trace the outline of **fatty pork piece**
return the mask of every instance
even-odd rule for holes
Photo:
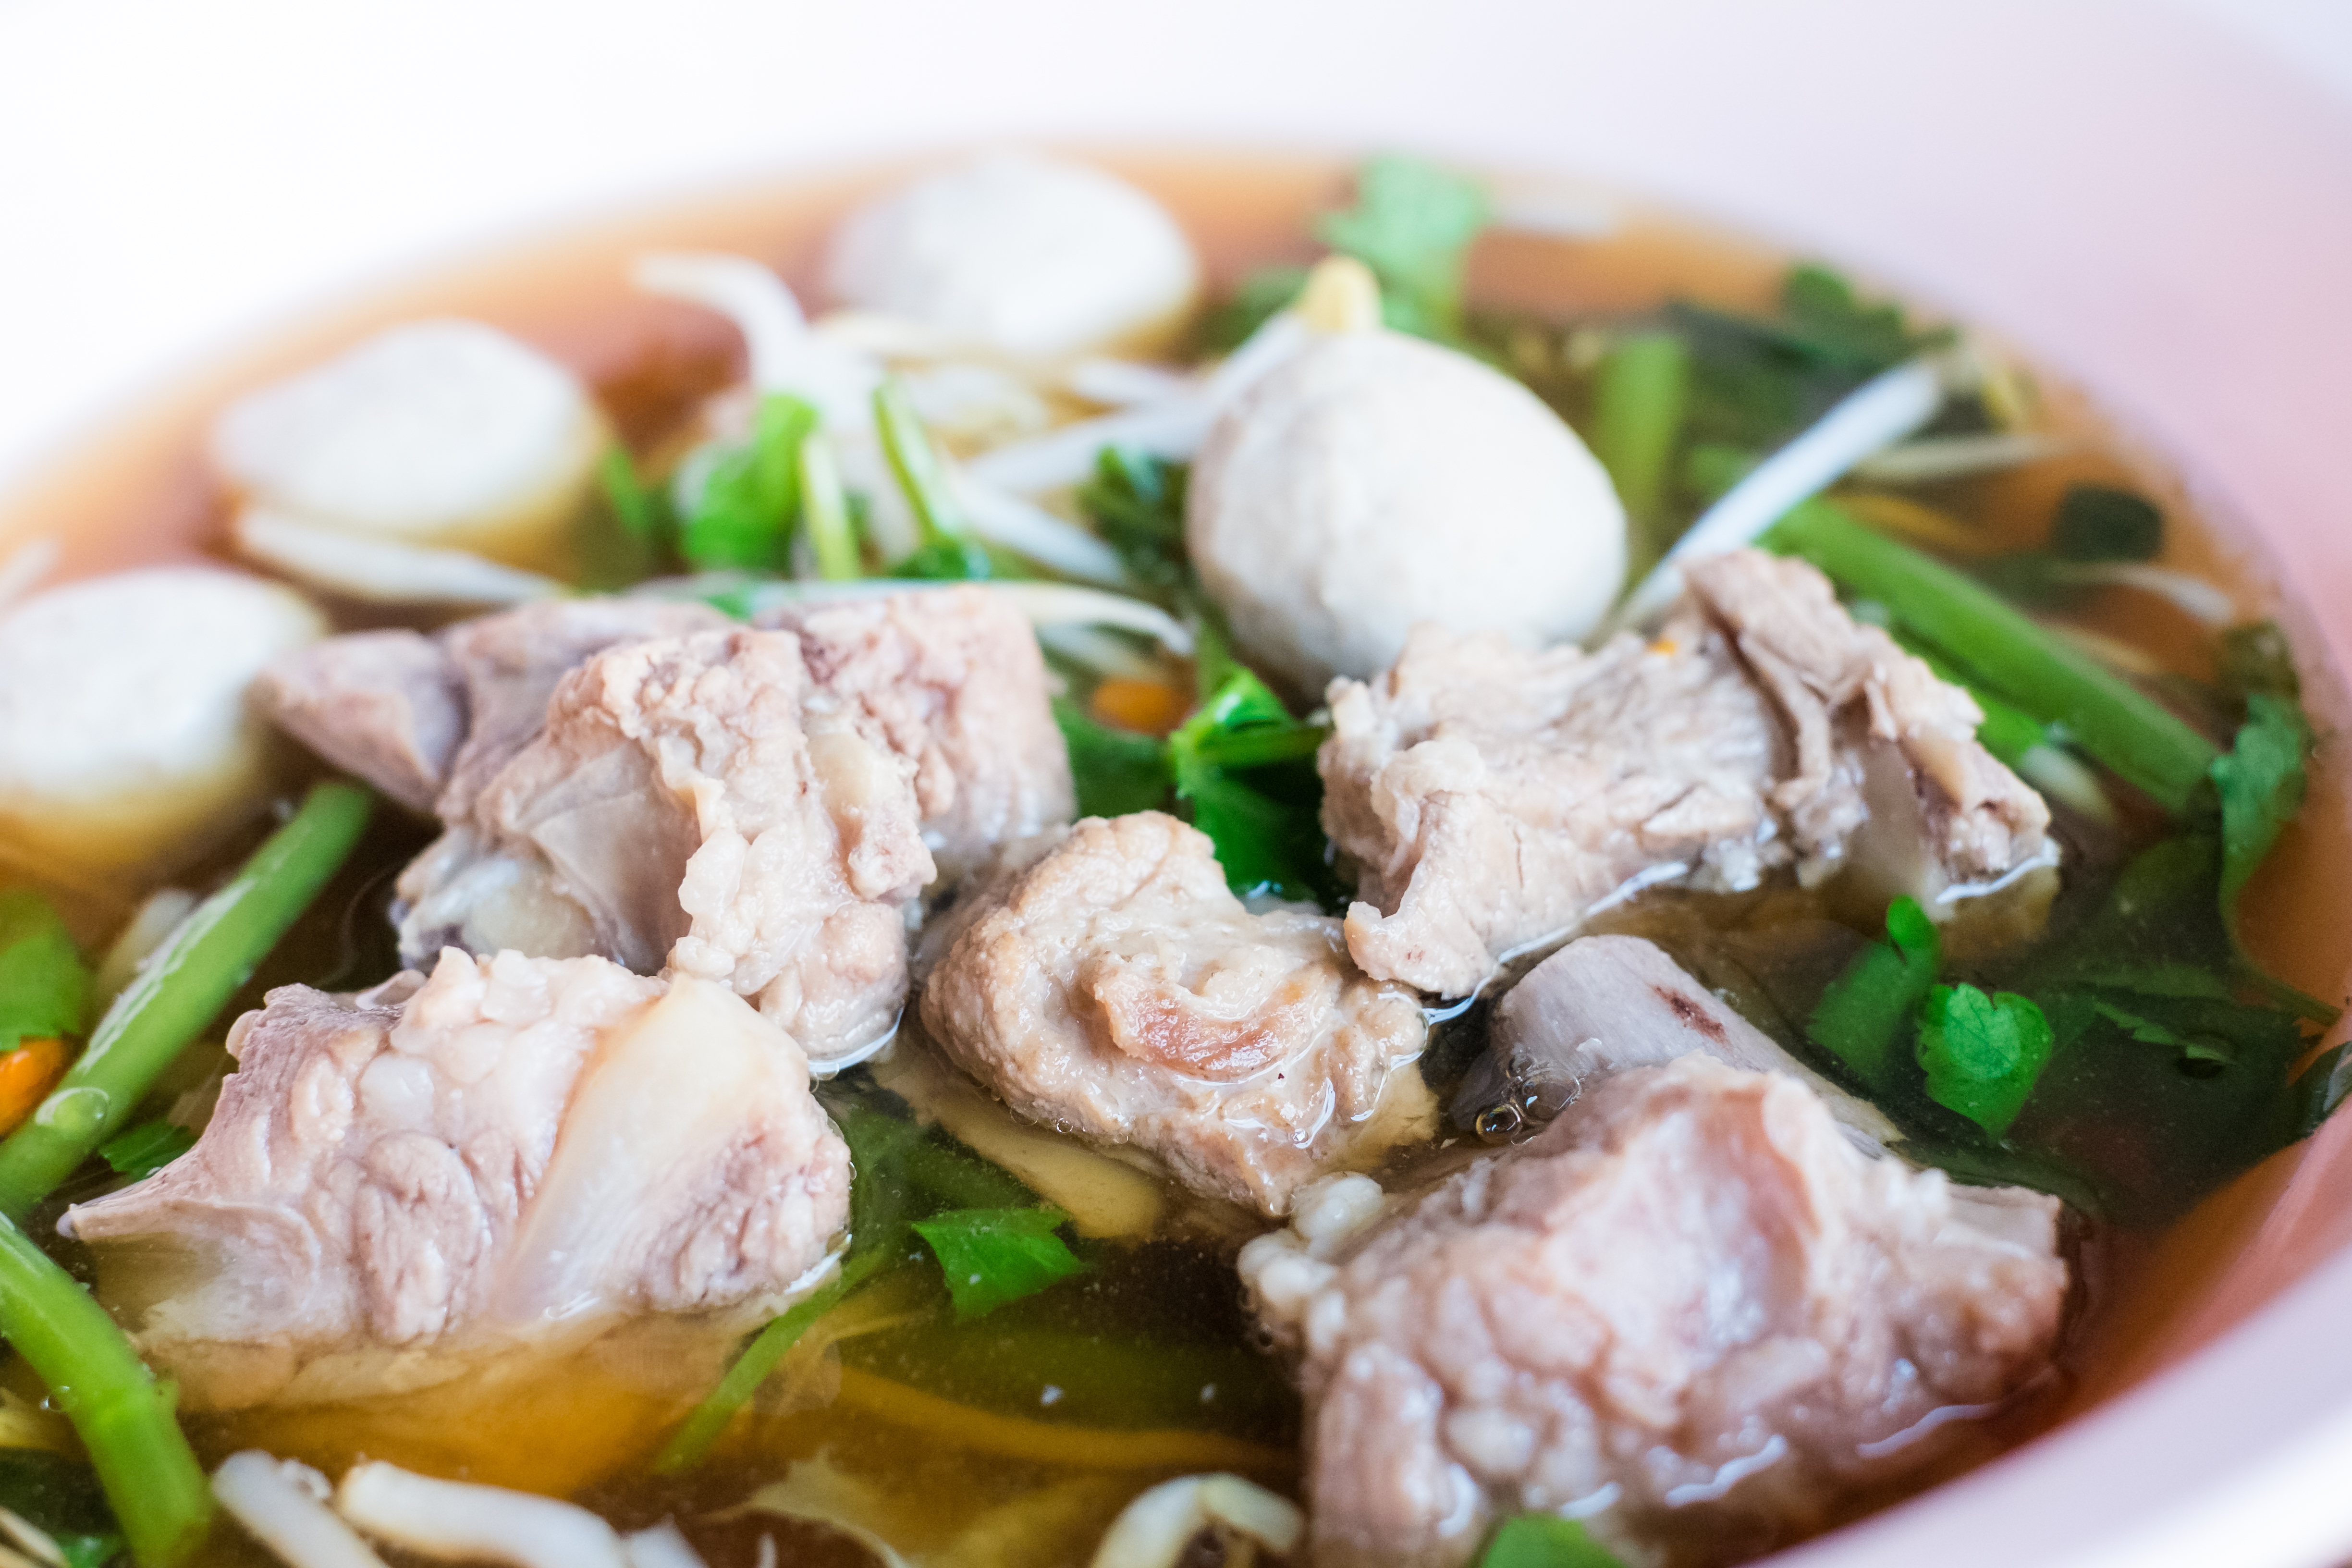
[[[1350,1232],[1325,1211],[1373,1209],[1349,1192],[1303,1194],[1300,1226],[1244,1248],[1241,1267],[1267,1327],[1298,1349],[1308,1410],[1308,1481],[1317,1568],[1399,1564],[1442,1568],[1466,1562],[1496,1518],[1536,1510],[1575,1514],[1631,1563],[1689,1568],[1739,1560],[1822,1526],[1841,1492],[1896,1476],[1935,1456],[1949,1418],[2018,1394],[2050,1365],[2069,1277],[2056,1248],[2056,1201],[2004,1188],[1998,1204],[1971,1204],[1940,1174],[1860,1152],[1802,1081],[1693,1057],[1608,1078],[1528,1143],[1486,1159]]]
[[[1854,623],[1810,564],[1742,550],[1690,563],[1690,593],[1655,642],[1622,634],[1591,654],[1570,646],[1525,653],[1496,638],[1418,626],[1394,667],[1370,684],[1342,679],[1330,688],[1334,733],[1320,752],[1326,830],[1360,865],[1360,899],[1347,914],[1349,949],[1368,974],[1457,996],[1473,991],[1508,951],[1565,931],[1613,896],[1660,881],[1738,890],[1790,862],[1809,885],[1853,865],[1874,893],[1913,892],[1938,916],[1958,900],[2055,860],[2046,804],[1976,742],[1977,705],[1874,626]]]
[[[101,1270],[142,1298],[134,1325],[145,1352],[181,1376],[184,1400],[219,1408],[323,1394],[370,1353],[531,1342],[637,1313],[766,1312],[824,1258],[845,1218],[850,1173],[845,1148],[810,1093],[808,1066],[797,1044],[724,987],[689,977],[643,979],[602,958],[476,960],[449,951],[428,977],[410,972],[355,998],[285,986],[233,1026],[228,1045],[238,1064],[194,1150],[135,1186],[68,1210],[59,1228],[98,1247]]]
[[[1288,909],[1251,915],[1229,889],[1207,836],[1159,812],[1083,820],[1042,856],[972,894],[953,916],[952,941],[924,983],[920,1014],[927,1035],[1019,1115],[1104,1144],[1128,1144],[1155,1156],[1192,1189],[1280,1215],[1298,1185],[1327,1170],[1362,1164],[1433,1128],[1434,1103],[1415,1068],[1426,1029],[1417,997],[1365,977],[1348,958],[1337,920]]]
[[[1075,800],[1066,746],[1052,715],[1045,668],[1026,617],[984,589],[961,586],[844,603],[793,606],[761,620],[797,634],[811,680],[869,742],[910,762],[924,837],[944,877],[954,879],[986,858],[997,847],[1070,820]]]
[[[907,989],[905,910],[935,872],[920,837],[909,763],[867,742],[839,705],[810,684],[793,633],[740,629],[621,644],[564,674],[546,706],[544,727],[482,783],[463,816],[401,875],[404,953],[454,942],[475,952],[508,949],[562,956],[594,952],[644,973],[663,968],[729,985],[799,1039],[815,1060],[831,1062],[887,1036]]]
[[[1496,1008],[1492,1037],[1492,1092],[1530,1120],[1547,1121],[1609,1075],[1637,1067],[1658,1066],[1696,1052],[1742,1069],[1783,1073],[1804,1081],[1842,1123],[1879,1146],[1894,1142],[1900,1133],[1882,1111],[1821,1077],[1703,986],[1654,943],[1635,936],[1599,935],[1578,939],[1538,964],[1515,985]]]

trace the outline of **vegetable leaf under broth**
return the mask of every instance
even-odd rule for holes
[[[1184,542],[1184,517],[1189,466],[1118,446],[1104,446],[1097,455],[1095,474],[1076,490],[1075,500],[1080,510],[1115,547],[1132,577],[1164,598],[1172,598],[1190,584]]]
[[[2231,750],[2213,762],[2210,773],[2221,805],[2222,855],[2219,890],[2224,920],[2234,935],[2237,896],[2300,809],[2306,791],[2305,758],[2312,734],[2298,705],[2291,700],[2256,691],[2247,698],[2247,716]]]
[[[91,979],[61,918],[47,901],[27,889],[0,890],[0,1050],[14,1050],[24,1039],[82,1034]]]
[[[928,1244],[940,1262],[957,1320],[970,1320],[1045,1289],[1087,1268],[1056,1233],[1069,1216],[1050,1207],[950,1210],[913,1223],[911,1228]]]
[[[1507,1518],[1495,1531],[1480,1558],[1477,1568],[1625,1568],[1622,1560],[1592,1539],[1581,1522],[1543,1513],[1528,1513]]]
[[[117,1561],[124,1542],[91,1468],[82,1462],[41,1449],[14,1448],[0,1451],[0,1505],[48,1534],[68,1568],[101,1568]]]
[[[135,1181],[142,1180],[168,1165],[194,1146],[197,1136],[187,1129],[160,1118],[133,1127],[100,1146],[99,1154],[114,1171]]]

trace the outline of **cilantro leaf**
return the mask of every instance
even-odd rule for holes
[[[1392,328],[1433,338],[1454,337],[1461,327],[1465,272],[1468,249],[1487,221],[1490,205],[1483,187],[1475,180],[1419,159],[1391,154],[1370,159],[1359,172],[1354,206],[1324,215],[1316,226],[1317,236],[1335,250],[1361,260],[1381,282],[1384,318]]]
[[[953,1209],[913,1223],[911,1228],[921,1237],[940,1261],[958,1321],[968,1320],[1041,1291],[1087,1268],[1055,1232],[1068,1217],[1056,1208]]]
[[[1507,1518],[1495,1531],[1479,1560],[1478,1568],[1625,1568],[1621,1559],[1593,1540],[1580,1522],[1548,1514],[1531,1513]]]
[[[1971,984],[1934,985],[1919,1008],[1917,1058],[1927,1074],[1928,1092],[1936,1101],[1969,1118],[1997,1140],[2006,1131],[2030,1096],[2055,1043],[2053,1030],[2042,1009],[2029,998],[2007,991],[1989,994]]]
[[[690,513],[678,526],[678,552],[688,564],[699,570],[740,569],[779,573],[789,568],[791,537],[800,511],[799,457],[802,441],[817,426],[818,412],[812,404],[786,394],[767,394],[760,403],[751,434],[747,442],[721,455],[710,468]]]
[[[1941,965],[1941,944],[1937,929],[1916,900],[1905,896],[1891,902],[1885,915],[1886,943],[1872,943],[1855,956],[1824,992],[1806,1025],[1810,1037],[1848,1066],[1866,1086],[1886,1087],[1897,1065],[1892,1050],[1899,1034],[1933,985]]]
[[[2221,803],[2222,828],[2222,858],[2220,890],[2224,921],[2234,935],[2237,896],[2302,805],[2306,787],[2305,761],[2312,733],[2296,702],[2261,691],[2247,698],[2247,717],[2231,751],[2214,761],[2210,772]]]
[[[1271,891],[1285,899],[1318,900],[1326,880],[1318,798],[1284,799],[1229,776],[1228,768],[1255,766],[1311,753],[1323,731],[1298,722],[1258,677],[1234,660],[1212,629],[1200,639],[1199,679],[1218,680],[1193,714],[1169,737],[1168,753],[1178,795],[1190,804],[1193,824],[1213,839],[1231,888],[1242,896]]]
[[[1209,319],[1203,332],[1209,347],[1228,352],[1247,339],[1270,317],[1291,305],[1306,285],[1307,268],[1286,264],[1258,268],[1244,275],[1234,291]]]
[[[100,1145],[98,1153],[116,1173],[140,1181],[173,1162],[195,1145],[196,1134],[167,1120],[156,1119],[131,1128]]]
[[[13,1050],[26,1038],[81,1034],[91,979],[61,918],[47,902],[28,889],[0,890],[0,1050]]]
[[[1783,279],[1780,301],[1785,326],[1783,341],[1816,360],[1877,370],[1890,366],[1908,356],[1919,341],[1907,327],[1901,308],[1891,303],[1864,304],[1845,277],[1816,262],[1794,266]]]

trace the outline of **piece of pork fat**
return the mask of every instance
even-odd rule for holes
[[[888,1035],[907,989],[905,910],[935,870],[919,831],[910,763],[866,741],[837,703],[813,695],[794,634],[740,629],[624,644],[593,656],[563,677],[545,707],[545,725],[476,790],[469,812],[401,876],[403,952],[411,957],[445,941],[473,950],[601,953],[640,972],[668,968],[730,985],[791,1033],[817,1062],[835,1061]]]
[[[1609,1077],[1528,1143],[1480,1162],[1348,1234],[1275,1233],[1244,1249],[1242,1269],[1266,1327],[1298,1349],[1308,1410],[1308,1482],[1316,1564],[1448,1568],[1469,1560],[1495,1519],[1534,1510],[1575,1514],[1631,1562],[1688,1568],[1739,1561],[1822,1526],[1838,1495],[1932,1458],[1950,1413],[1999,1403],[2028,1386],[2051,1363],[2069,1276],[2057,1252],[2055,1200],[2006,1189],[1994,1205],[1968,1200],[1941,1175],[1860,1152],[1801,1079],[1736,1069],[1696,1055]],[[1301,1220],[1349,1205],[1302,1197]]]
[[[1289,909],[1252,915],[1230,890],[1206,835],[1157,812],[1081,821],[1048,851],[1031,845],[1015,868],[959,903],[954,937],[924,981],[920,1016],[928,1037],[1022,1116],[1102,1143],[1131,1145],[1158,1158],[1192,1189],[1280,1215],[1298,1184],[1328,1169],[1369,1163],[1394,1145],[1428,1135],[1435,1105],[1414,1067],[1426,1030],[1417,997],[1366,978],[1348,958],[1337,920]]]
[[[1496,1100],[1509,1103],[1529,1121],[1547,1121],[1610,1074],[1638,1067],[1661,1065],[1696,1052],[1744,1070],[1786,1073],[1805,1082],[1841,1122],[1881,1148],[1898,1140],[1898,1129],[1874,1107],[1822,1077],[1699,984],[1654,943],[1634,936],[1598,935],[1575,940],[1535,967],[1507,994],[1495,1011],[1491,1047]]]
[[[627,1314],[767,1310],[821,1262],[846,1215],[847,1151],[810,1093],[807,1063],[794,1041],[724,987],[689,977],[643,979],[602,958],[477,960],[451,950],[425,978],[411,972],[356,998],[280,987],[229,1033],[237,1067],[194,1150],[142,1183],[68,1211],[59,1228],[99,1247],[101,1269],[124,1279],[143,1351],[182,1377],[183,1400],[211,1407],[301,1398],[335,1352],[483,1345],[583,1329]]]
[[[1528,653],[1494,637],[1417,627],[1398,663],[1373,682],[1335,681],[1330,689],[1334,732],[1320,752],[1326,830],[1360,864],[1360,899],[1347,914],[1349,949],[1368,973],[1447,995],[1471,993],[1510,950],[1559,933],[1626,890],[1670,879],[1703,889],[1741,889],[1788,863],[1810,884],[1859,861],[1877,891],[1914,890],[1937,913],[1954,898],[2053,859],[2045,804],[1973,739],[1980,715],[1966,691],[1942,682],[1877,628],[1853,623],[1811,565],[1741,550],[1689,566],[1690,593],[1654,642],[1622,635],[1591,654],[1570,646]]]
[[[786,607],[759,620],[797,633],[813,685],[840,707],[866,739],[910,761],[925,838],[945,879],[956,880],[1004,844],[1070,820],[1075,802],[1066,747],[1052,715],[1045,668],[1025,617],[982,589],[961,586],[856,601]]]

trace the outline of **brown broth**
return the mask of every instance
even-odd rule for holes
[[[430,1471],[582,1497],[629,1526],[687,1518],[713,1568],[751,1563],[765,1530],[795,1564],[863,1560],[843,1536],[803,1526],[703,1521],[799,1460],[821,1454],[887,1496],[900,1546],[917,1555],[986,1537],[1007,1565],[1078,1563],[1127,1499],[1166,1476],[1214,1466],[1295,1488],[1297,1406],[1243,1321],[1225,1244],[1154,1244],[1099,1261],[1093,1275],[970,1330],[905,1326],[847,1342],[796,1401],[770,1389],[699,1472],[660,1480],[643,1466],[692,1396],[626,1357],[596,1352],[489,1371],[415,1394],[318,1407],[194,1417],[190,1426],[206,1462],[256,1444],[335,1470],[363,1455]],[[64,543],[63,577],[218,552],[226,513],[201,460],[205,424],[227,398],[320,358],[383,325],[432,312],[474,316],[539,344],[590,378],[633,443],[648,445],[741,367],[732,331],[707,313],[635,295],[625,282],[628,258],[654,247],[737,250],[773,263],[798,287],[811,287],[817,245],[835,216],[898,166],[812,175],[559,234],[431,271],[317,318],[117,419],[0,507],[0,552],[45,534]],[[1679,218],[1628,205],[1619,230],[1598,240],[1493,236],[1474,258],[1473,293],[1484,307],[1554,318],[1648,310],[1680,294],[1744,309],[1768,303],[1784,258]],[[1165,202],[1194,235],[1220,287],[1254,264],[1310,256],[1304,217],[1345,189],[1346,167],[1322,158],[1098,155]],[[2081,451],[1939,495],[2010,542],[2032,540],[2064,484],[2085,479],[2130,483],[2160,500],[2173,521],[2168,563],[2215,577],[2254,604],[2273,596],[2164,470],[2117,437],[2082,395],[2046,378],[2041,389],[2053,427],[2082,439]],[[2066,1375],[1972,1435],[1934,1472],[1855,1503],[1877,1506],[2021,1442],[2070,1407],[2066,1389],[2156,1331],[2108,1308],[2148,1238],[2110,1237],[2088,1259],[2102,1286],[2070,1342]],[[299,978],[351,984],[390,959],[365,934],[387,876],[420,842],[410,827],[381,826],[304,931],[238,1000],[253,1005],[263,985]],[[2333,936],[2265,923],[2264,906],[2297,908],[2296,880],[2343,860],[2341,813],[2309,812],[2271,860],[2247,908],[2255,947],[2288,980],[2316,988],[2333,973]],[[2210,676],[2203,636],[2168,609],[2113,591],[2086,606],[2084,623],[2144,647],[2186,676]],[[1134,1397],[1132,1370],[1106,1351],[1139,1335],[1170,1343],[1157,1402]],[[220,1565],[269,1561],[226,1525],[200,1561]],[[1780,915],[1716,904],[1702,915],[1710,925],[1774,925]],[[2315,800],[2341,796],[2339,763],[2324,756],[2312,783]],[[83,935],[97,941],[122,903],[82,905]],[[1040,1345],[1062,1347],[1052,1398],[1028,1353]],[[1679,916],[1660,900],[1628,916],[1662,930]],[[2226,1195],[2220,1207],[2242,1226],[2246,1199]],[[1198,1442],[1143,1440],[1189,1429]]]

